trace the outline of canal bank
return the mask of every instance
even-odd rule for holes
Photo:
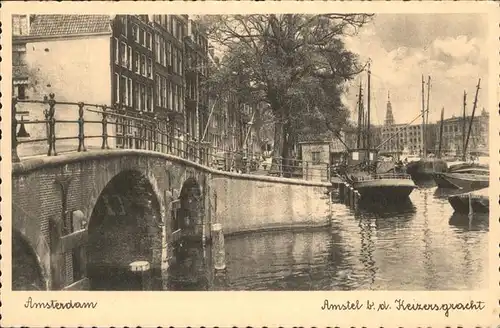
[[[211,181],[211,185],[215,198],[215,217],[211,223],[221,223],[225,235],[230,235],[260,231],[279,230],[314,227],[324,227],[330,224],[331,215],[329,191],[331,183],[247,175],[234,175],[230,178],[214,176]]]

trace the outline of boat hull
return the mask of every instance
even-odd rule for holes
[[[442,173],[447,172],[448,167],[446,162],[442,160],[420,160],[415,162],[411,162],[407,164],[406,173],[411,175],[411,176],[414,181],[418,181],[433,180],[433,173]]]
[[[470,206],[472,206],[473,212],[484,213],[489,213],[489,206],[488,187],[474,192],[450,196],[448,200],[450,204],[456,212],[466,214],[470,213]]]
[[[381,198],[394,200],[407,199],[411,193],[416,187],[414,183],[411,179],[381,179],[379,180],[374,180],[355,182],[353,186],[360,194],[362,199],[371,199],[376,200]]]
[[[481,176],[472,174],[458,173],[434,173],[433,176],[435,182],[439,188],[459,189],[464,190],[476,190],[488,187],[489,185],[489,176]]]

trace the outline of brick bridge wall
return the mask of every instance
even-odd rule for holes
[[[295,203],[306,194],[309,203],[312,197],[320,197],[329,184],[279,178],[252,176],[221,172],[170,155],[144,150],[103,150],[27,159],[13,165],[12,178],[12,207],[13,231],[24,239],[35,252],[46,285],[44,289],[62,289],[75,283],[67,272],[71,272],[71,255],[54,260],[54,246],[59,240],[54,241],[54,231],[60,231],[64,198],[62,189],[59,182],[69,178],[67,184],[66,213],[80,210],[88,223],[100,194],[112,179],[121,173],[128,171],[138,172],[149,181],[160,208],[161,221],[156,228],[161,246],[153,250],[153,266],[160,266],[167,261],[171,255],[169,245],[172,235],[171,223],[172,217],[171,202],[179,198],[182,187],[187,180],[195,179],[201,189],[202,203],[200,216],[203,221],[198,231],[208,238],[210,233],[210,223],[216,221],[224,223],[224,217],[214,218],[218,216],[228,216],[229,233],[268,227],[277,227],[281,223],[287,226],[291,217],[295,217],[294,221],[306,211],[311,208],[310,204],[305,207],[298,205],[299,210],[290,210],[288,216],[270,217],[263,214],[267,211],[262,200],[273,198],[280,185],[287,185],[278,205],[269,203],[275,213],[287,202]],[[260,204],[259,214],[244,215],[246,207]],[[308,216],[302,224],[318,224],[318,220],[311,220]],[[236,204],[240,200],[234,210],[228,211],[232,203]],[[252,179],[257,181],[256,189],[252,189]],[[222,194],[218,198],[216,192]],[[72,234],[68,230],[65,235]],[[255,194],[261,192],[257,198]]]

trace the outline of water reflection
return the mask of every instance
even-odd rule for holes
[[[360,204],[359,210],[354,211],[341,204],[332,204],[333,218],[331,227],[327,229],[260,233],[236,236],[226,239],[226,257],[227,269],[225,273],[213,275],[209,260],[194,251],[197,264],[185,264],[182,269],[172,267],[170,278],[176,282],[169,285],[169,289],[230,290],[444,290],[477,289],[487,287],[488,250],[488,215],[476,215],[470,223],[454,213],[446,198],[437,192],[435,187],[416,188],[408,202],[397,204]],[[199,282],[190,285],[188,277]]]

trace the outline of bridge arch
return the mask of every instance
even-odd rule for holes
[[[27,237],[20,231],[16,229],[13,229],[12,234],[12,290],[48,290],[49,286],[48,269],[44,267],[41,258]],[[50,256],[47,246],[47,252],[46,256]]]
[[[130,169],[122,171],[110,179],[100,194],[91,213],[88,228],[87,267],[87,275],[90,281],[90,289],[130,289],[132,283],[126,273],[131,262],[142,260],[150,262],[152,268],[161,266],[162,233],[163,229],[162,220],[162,206],[161,198],[157,193],[152,176],[135,169]]]

